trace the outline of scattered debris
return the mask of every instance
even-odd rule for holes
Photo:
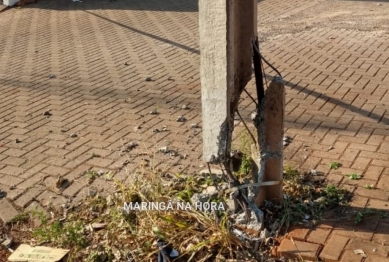
[[[88,196],[93,197],[97,195],[97,191],[96,188],[92,187],[88,189]]]
[[[11,245],[13,241],[14,240],[10,237],[6,236],[5,239],[0,240],[2,241],[1,245],[6,248],[8,248],[6,249],[10,248]]]
[[[159,148],[159,150],[158,151],[165,154],[170,152],[170,151],[167,146],[166,146]]]
[[[132,141],[130,142],[122,148],[121,152],[123,153],[125,152],[129,152],[134,149],[138,146],[138,143],[134,141]]]
[[[0,189],[0,199],[6,197],[6,192],[5,192]]]
[[[59,175],[56,181],[56,188],[60,189],[64,189],[68,187],[70,184],[69,180],[60,176]]]
[[[104,223],[93,223],[92,222],[91,227],[96,230],[102,229],[106,227],[106,224]]]
[[[361,249],[357,249],[353,250],[354,253],[358,255],[361,255],[363,257],[367,257],[367,256],[363,250]]]
[[[25,244],[21,244],[11,255],[8,259],[11,262],[17,261],[21,261],[21,258],[28,258],[33,257],[35,262],[36,261],[43,261],[52,262],[61,261],[61,260],[70,250],[61,249],[49,247],[39,246],[32,247],[29,245]],[[24,259],[23,259],[23,261],[28,261]]]
[[[48,117],[52,116],[52,112],[51,114],[50,110],[46,110],[48,111],[45,111],[43,115],[47,117]]]
[[[157,244],[158,250],[159,248],[158,257],[158,262],[169,262],[175,260],[179,255],[178,251],[172,248],[172,246],[165,242],[161,240],[158,240]]]
[[[291,137],[287,136],[286,135],[283,139],[283,146],[288,146],[291,142],[292,141]]]
[[[186,120],[186,118],[182,116],[180,116],[177,118],[177,122],[185,122]]]

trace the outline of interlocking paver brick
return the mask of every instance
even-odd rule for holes
[[[361,262],[364,258],[363,256],[359,254],[355,254],[353,251],[349,250],[345,250],[343,253],[342,257],[340,261],[341,262]]]
[[[328,240],[327,243],[321,252],[319,257],[324,261],[327,262],[335,262],[339,261],[340,258],[343,251],[343,250],[349,241],[349,238],[341,236],[336,235],[332,235]]]
[[[385,258],[388,256],[389,252],[389,246],[384,245],[372,242],[356,239],[351,239],[349,243],[347,244],[346,249],[352,250],[361,249],[367,254],[370,255],[377,255]]]
[[[307,238],[307,241],[310,242],[318,244],[325,244],[327,238],[331,232],[331,230],[329,229],[320,228],[316,228],[311,230]]]
[[[19,213],[7,199],[3,199],[1,200],[0,201],[0,219],[2,219],[2,221],[6,223],[10,222],[13,218],[17,216]]]
[[[320,250],[320,245],[311,243],[304,242],[296,240],[291,240],[286,238],[284,239],[283,239],[280,245],[277,250],[277,252],[280,256],[284,256],[284,257],[293,259],[296,258],[316,261]]]

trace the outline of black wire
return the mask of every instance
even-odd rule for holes
[[[246,89],[244,89],[245,93],[249,96],[256,106],[258,106],[258,103],[257,102]]]
[[[252,41],[253,49],[253,57],[254,71],[256,83],[257,98],[258,98],[257,110],[259,110],[258,105],[261,105],[261,101],[264,97],[264,89],[263,76],[263,72],[261,64],[261,56],[258,50],[257,46],[258,42],[258,38],[257,38]]]
[[[270,67],[282,78],[282,76],[280,72],[270,63],[262,56],[257,46],[255,45],[257,44],[253,44],[254,48],[254,50],[257,54],[258,55],[259,55],[264,62]]]

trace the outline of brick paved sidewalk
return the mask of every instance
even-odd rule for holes
[[[59,205],[67,201],[77,202],[87,194],[90,187],[106,192],[113,191],[113,185],[98,177],[90,186],[82,174],[88,170],[115,171],[115,179],[126,181],[126,172],[135,169],[140,158],[139,153],[148,152],[154,167],[175,172],[197,172],[201,164],[201,130],[190,128],[191,123],[201,123],[197,1],[164,0],[160,1],[99,1],[80,3],[43,0],[19,9],[13,8],[0,13],[0,188],[8,194],[0,202],[0,218],[7,221],[17,212],[15,208],[29,208],[36,206]],[[366,207],[388,210],[389,160],[389,38],[385,21],[389,16],[387,3],[365,2],[267,0],[259,2],[259,27],[264,55],[281,70],[287,83],[286,133],[294,139],[285,151],[287,164],[305,170],[316,169],[325,173],[330,183],[346,187],[356,194],[351,205],[359,211]],[[389,251],[385,243],[389,238],[389,223],[387,219],[376,217],[355,228],[350,222],[336,223],[325,222],[316,229],[301,229],[291,232],[294,242],[285,240],[278,251],[283,254],[298,253],[311,260],[318,256],[329,261],[387,261]],[[168,146],[185,155],[186,159],[157,154],[158,148]],[[58,176],[65,176],[72,184],[60,193],[55,187]],[[254,108],[244,96],[240,109],[247,118]],[[123,145],[135,140],[140,145],[129,153],[122,152]],[[330,161],[339,161],[343,166],[334,172],[327,169]],[[345,174],[358,173],[364,176],[361,180],[348,180]],[[352,250],[361,248],[369,255],[367,259],[354,254]],[[188,120],[183,123],[175,121],[181,115]],[[154,108],[158,111],[157,115],[149,114]],[[169,131],[159,132],[154,129],[163,130],[165,125]],[[375,189],[363,188],[371,183]]]

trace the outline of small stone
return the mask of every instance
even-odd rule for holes
[[[185,104],[182,106],[182,109],[187,110],[190,108]]]
[[[182,116],[180,116],[177,118],[177,122],[185,122],[186,120],[186,118]]]
[[[285,141],[283,141],[283,146],[288,146],[289,144],[289,142]]]
[[[179,155],[178,152],[171,150],[169,152],[170,156],[175,157]]]
[[[377,248],[375,248],[374,247],[373,252],[376,252],[377,250]]]
[[[9,189],[9,190],[13,190],[17,188],[16,187],[15,185],[11,185]]]
[[[159,148],[159,150],[158,151],[162,153],[166,153],[165,154],[169,152],[169,150],[167,146],[166,146]]]
[[[198,124],[191,124],[190,127],[194,129],[198,128],[199,127]]]
[[[313,169],[310,171],[311,175],[316,176],[317,175],[317,171],[314,169]]]
[[[0,190],[0,199],[5,197],[6,195],[6,193]]]
[[[145,81],[148,82],[152,81],[152,78],[151,77],[147,77],[146,76]]]
[[[135,126],[134,129],[136,131],[142,128],[139,126]]]
[[[131,142],[127,144],[126,149],[127,150],[129,151],[137,147],[138,146],[137,142],[133,141],[131,141]]]
[[[126,165],[130,163],[128,162],[130,161],[126,160],[122,162],[122,166],[126,166]]]
[[[125,62],[124,65],[127,66],[130,64],[127,62]]]
[[[155,109],[151,111],[150,114],[151,115],[157,115],[158,113],[156,109]]]
[[[98,176],[102,176],[106,173],[104,171],[100,170],[97,172]]]
[[[18,143],[22,142],[18,139],[15,139],[16,144],[17,143]]]
[[[208,186],[203,192],[203,193],[208,195],[213,196],[218,194],[218,191],[216,187],[214,186]]]
[[[327,149],[330,150],[335,149],[333,148],[335,147],[331,146]]]
[[[379,3],[377,3],[377,6],[381,6],[381,4]]]
[[[50,112],[50,110],[46,110],[48,111],[45,111],[43,115],[48,117],[52,115]]]
[[[154,128],[153,131],[154,133],[158,133],[161,132],[158,128]]]
[[[69,136],[72,138],[76,138],[78,135],[74,133],[73,133]]]
[[[47,77],[51,79],[53,78],[56,78],[56,75],[51,74]]]
[[[88,191],[88,196],[93,197],[97,195],[97,190],[94,188],[89,188]]]

